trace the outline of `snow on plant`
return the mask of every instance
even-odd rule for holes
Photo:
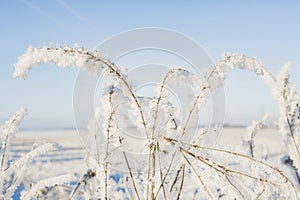
[[[249,58],[243,55],[235,54],[224,54],[223,60],[217,65],[219,70],[223,70],[223,72],[229,69],[238,68],[249,70],[255,72],[270,88],[272,92],[273,96],[276,101],[278,105],[280,117],[279,116],[278,124],[280,128],[280,132],[282,133],[285,143],[289,150],[289,154],[292,160],[296,170],[299,171],[300,167],[300,99],[299,95],[296,90],[296,85],[290,82],[289,81],[289,76],[288,71],[291,63],[284,65],[276,78],[265,68],[262,62],[255,58]],[[299,178],[295,177],[299,185],[300,183]]]
[[[263,128],[264,127],[269,116],[268,114],[264,116],[264,118],[260,121],[253,121],[251,125],[247,127],[247,134],[244,135],[243,139],[247,147],[248,145],[249,147],[249,152],[250,156],[254,158],[254,149],[255,145],[254,143],[254,139],[259,130]]]
[[[0,154],[1,167],[0,170],[0,199],[11,199],[15,192],[22,182],[22,177],[30,165],[31,161],[35,158],[50,151],[60,150],[60,146],[55,143],[46,143],[37,147],[20,158],[14,161],[9,161],[10,149],[11,141],[14,136],[18,131],[18,127],[23,120],[28,111],[22,107],[17,113],[3,124],[0,128],[1,143]]]
[[[300,97],[296,90],[296,85],[290,82],[289,81],[289,76],[288,71],[291,64],[286,64],[279,73],[277,79],[278,83],[277,85],[280,96],[278,99],[280,115],[279,124],[280,130],[283,135],[285,141],[288,145],[290,156],[293,162],[293,164],[298,171],[300,170]],[[298,176],[298,183],[300,186],[300,180]]]
[[[11,143],[11,139],[18,130],[18,127],[21,122],[26,114],[26,109],[22,108],[12,117],[3,124],[0,128],[1,143],[0,152],[0,186],[1,194],[0,198],[10,198],[18,185],[20,180],[19,176],[23,173],[16,173],[11,174],[6,172],[9,167],[8,163],[10,148]]]
[[[15,136],[13,135],[18,131],[18,127],[21,122],[25,116],[27,112],[26,109],[22,108],[16,113],[16,114],[4,123],[5,124],[0,127],[1,142],[0,155],[0,171],[2,171],[7,167],[8,161],[8,157],[7,157],[9,150],[11,142],[11,138]]]
[[[80,176],[75,187],[70,193],[70,199],[181,199],[201,199],[205,198],[214,199],[263,199],[267,198],[282,199],[299,199],[299,188],[296,184],[296,179],[292,180],[280,170],[282,166],[276,167],[255,157],[253,153],[254,137],[260,126],[265,120],[252,123],[245,138],[250,147],[250,155],[207,146],[202,136],[214,132],[213,128],[194,130],[191,123],[199,106],[204,105],[209,95],[214,92],[224,84],[227,71],[236,68],[252,71],[261,78],[271,89],[274,97],[278,102],[280,113],[280,126],[287,146],[292,149],[288,152],[296,170],[299,169],[299,97],[293,84],[289,83],[285,67],[277,79],[265,68],[263,63],[256,58],[250,58],[240,54],[224,54],[223,59],[215,65],[204,81],[188,71],[178,68],[172,68],[166,73],[156,91],[156,97],[141,97],[137,95],[135,87],[127,78],[125,73],[107,58],[100,56],[98,52],[93,53],[83,48],[65,46],[57,47],[28,48],[15,65],[14,77],[26,78],[28,71],[36,65],[44,63],[49,63],[62,67],[78,67],[85,70],[94,75],[102,74],[113,79],[103,91],[101,103],[89,125],[92,155],[87,156],[86,161],[87,168],[85,173]],[[167,89],[167,85],[188,84],[192,86],[198,94],[191,99],[185,113],[172,104]],[[147,138],[141,141],[133,137],[128,137],[128,133],[136,133]],[[144,156],[136,158],[131,155],[131,151],[140,153]],[[128,113],[132,113],[133,120],[128,120]],[[35,193],[36,189],[32,188],[28,193]],[[230,165],[232,161],[236,161],[237,165]],[[50,186],[54,185],[51,180]],[[59,178],[58,184],[62,182]]]
[[[55,177],[51,177],[40,181],[31,187],[30,190],[22,192],[21,197],[22,200],[29,200],[38,199],[42,197],[44,197],[54,188],[60,186],[64,186],[65,184],[70,182],[76,179],[74,175],[75,174],[65,174],[67,175],[62,175]],[[62,198],[60,197],[55,197],[58,198]]]

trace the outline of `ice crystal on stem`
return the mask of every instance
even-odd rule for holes
[[[255,158],[254,157],[254,149],[255,145],[254,143],[254,139],[259,130],[260,130],[264,127],[269,116],[269,114],[268,114],[264,116],[264,118],[260,121],[253,121],[251,125],[247,127],[247,134],[244,135],[243,139],[245,143],[249,146],[249,150],[251,157]]]
[[[48,192],[55,187],[57,187],[63,185],[67,183],[67,184],[76,179],[77,178],[73,175],[75,174],[65,174],[67,175],[62,175],[55,177],[51,177],[47,179],[39,181],[39,182],[35,184],[27,191],[23,191],[21,195],[21,199],[24,200],[32,200],[39,199],[47,195]]]

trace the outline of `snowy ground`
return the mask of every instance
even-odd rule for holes
[[[87,152],[83,144],[82,144],[76,131],[23,131],[19,132],[13,140],[12,145],[11,158],[15,160],[31,149],[34,144],[41,144],[44,142],[56,142],[62,145],[63,149],[58,152],[51,152],[36,159],[25,177],[26,180],[31,182],[38,179],[49,177],[53,175],[63,174],[69,172],[77,171],[79,174],[84,168],[84,158]],[[270,160],[277,164],[285,151],[285,147],[279,134],[275,130],[269,129],[265,129],[258,133],[255,142],[255,151],[260,152],[264,149],[263,146],[267,147]],[[225,148],[234,151],[241,148],[242,142],[242,137],[246,130],[242,128],[225,128],[220,136],[217,146],[219,148]],[[40,176],[35,178],[35,174]],[[34,173],[35,171],[39,171],[38,173]]]

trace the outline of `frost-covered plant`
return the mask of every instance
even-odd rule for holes
[[[299,172],[300,168],[300,97],[296,90],[296,85],[289,81],[289,76],[288,72],[290,65],[289,63],[284,66],[280,72],[277,77],[277,88],[279,96],[278,100],[280,115],[279,124],[280,130],[282,134],[286,144],[288,144],[290,160],[291,158],[294,166]],[[298,183],[300,186],[300,180],[298,177]]]
[[[237,54],[224,54],[222,61],[218,63],[218,68],[224,76],[221,77],[225,77],[225,72],[230,69],[239,68],[249,70],[255,72],[270,88],[272,92],[274,98],[278,105],[279,111],[280,116],[279,117],[278,124],[283,137],[285,143],[289,150],[290,157],[293,161],[294,166],[298,171],[300,168],[300,97],[296,90],[296,85],[290,82],[289,81],[289,75],[288,71],[291,63],[284,65],[279,73],[276,78],[265,68],[263,62],[255,58],[249,58],[243,55]],[[295,177],[299,184],[299,180]],[[223,78],[221,81],[225,79]]]
[[[70,194],[70,198],[75,199],[181,199],[201,199],[205,198],[248,199],[282,198],[295,199],[299,198],[299,189],[291,179],[278,168],[271,165],[254,157],[253,150],[254,145],[253,138],[260,122],[254,124],[250,127],[247,140],[250,147],[250,155],[206,146],[203,136],[214,132],[213,128],[203,129],[192,127],[192,122],[198,108],[206,103],[208,96],[223,85],[228,70],[238,68],[255,72],[272,90],[274,97],[278,101],[281,115],[280,126],[287,144],[293,151],[288,152],[294,161],[293,165],[299,170],[299,96],[295,90],[295,86],[288,82],[287,74],[283,72],[277,79],[266,69],[261,61],[255,58],[251,58],[238,54],[225,54],[222,60],[215,65],[204,81],[188,71],[178,68],[171,68],[163,78],[154,97],[139,97],[134,86],[130,82],[125,73],[107,58],[100,56],[98,52],[92,53],[83,48],[72,48],[67,45],[63,47],[55,47],[29,48],[19,59],[15,66],[14,77],[25,78],[29,70],[37,64],[50,63],[62,67],[78,67],[85,70],[94,75],[103,74],[112,80],[102,94],[101,106],[97,110],[89,125],[92,156],[87,156],[87,170],[79,179],[77,185]],[[189,99],[188,107],[183,111],[172,105],[166,86],[186,84],[190,84],[197,93],[194,99]],[[127,132],[143,136],[145,140],[139,140],[134,137],[128,137]],[[129,153],[134,151],[143,155],[137,159]],[[128,112],[132,113],[133,120],[128,120]],[[231,161],[236,161],[237,165],[230,165]]]
[[[263,128],[264,127],[269,116],[270,115],[266,115],[261,121],[253,121],[251,125],[247,127],[247,133],[243,136],[243,140],[245,143],[249,148],[249,152],[250,156],[254,158],[254,149],[255,145],[254,143],[254,139],[259,130]]]
[[[12,117],[3,124],[0,128],[1,143],[0,150],[0,190],[1,190],[0,194],[1,194],[0,198],[10,198],[12,195],[14,191],[18,186],[21,177],[19,176],[23,173],[7,173],[6,171],[9,169],[10,165],[8,161],[9,157],[11,142],[12,137],[14,137],[14,134],[18,131],[18,127],[21,122],[26,114],[26,109],[22,108]]]
[[[65,174],[67,175],[62,175],[55,177],[51,177],[44,180],[42,180],[35,184],[27,191],[23,191],[21,195],[21,199],[24,200],[28,200],[39,199],[44,197],[47,196],[50,191],[59,186],[67,186],[65,185],[75,180],[76,178],[74,174]],[[56,198],[62,198],[58,196],[57,196]]]
[[[14,136],[18,131],[18,127],[27,113],[26,109],[22,108],[12,117],[3,124],[0,128],[1,143],[0,154],[0,161],[1,165],[0,172],[0,199],[11,199],[15,192],[22,182],[22,177],[25,171],[29,166],[29,165],[34,158],[44,154],[49,151],[58,150],[60,145],[53,143],[47,143],[37,147],[17,160],[9,161],[11,141]]]
[[[7,169],[8,161],[8,153],[10,148],[11,142],[11,138],[13,138],[15,133],[18,131],[18,127],[24,118],[27,112],[26,109],[22,108],[17,112],[17,113],[3,124],[0,128],[1,143],[0,152],[0,171],[3,171],[6,167]]]

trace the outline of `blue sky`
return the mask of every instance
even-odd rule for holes
[[[72,105],[72,96],[74,84],[78,70],[74,69],[65,70],[51,66],[42,66],[31,71],[26,81],[17,80],[12,78],[13,66],[17,59],[26,49],[30,45],[39,47],[48,42],[76,44],[92,49],[98,44],[108,38],[120,32],[136,28],[149,27],[159,27],[172,29],[180,32],[192,38],[204,47],[215,62],[219,60],[224,51],[239,52],[251,56],[256,56],[262,59],[272,73],[277,73],[282,65],[288,61],[292,61],[292,80],[300,86],[300,23],[299,2],[295,1],[215,1],[125,1],[61,1],[13,0],[1,2],[0,11],[1,40],[0,81],[1,100],[0,109],[0,122],[2,122],[15,112],[20,107],[27,107],[30,113],[22,127],[27,128],[51,128],[74,127]],[[270,92],[256,76],[245,72],[236,71],[229,74],[225,89],[226,93],[226,123],[245,124],[250,123],[252,119],[260,119],[264,113],[271,112],[273,117],[276,117],[277,109]]]

